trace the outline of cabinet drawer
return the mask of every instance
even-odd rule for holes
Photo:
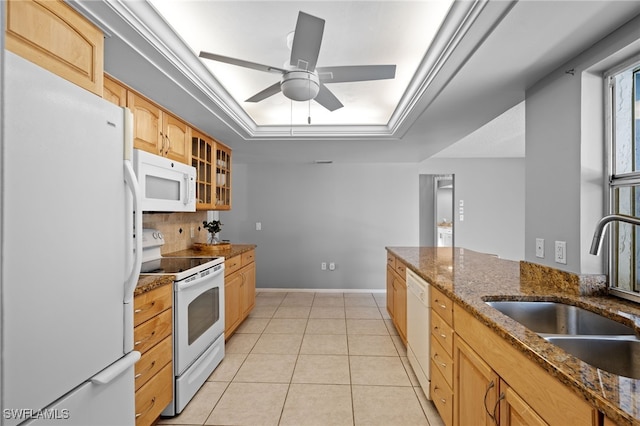
[[[138,326],[152,317],[172,306],[173,289],[173,285],[165,285],[135,297],[134,300],[134,326]]]
[[[171,335],[172,327],[172,310],[168,309],[156,316],[134,328],[134,350],[138,351],[142,354],[154,346],[167,336]]]
[[[387,265],[393,269],[394,270],[395,270],[396,264],[396,259],[394,255],[388,252],[387,253]]]
[[[136,426],[145,426],[153,424],[160,414],[173,399],[173,373],[172,364],[170,363],[162,368],[160,372],[139,389],[135,394],[135,410]]]
[[[225,259],[225,276],[229,275],[234,272],[238,270],[239,270],[242,265],[242,261],[241,256],[236,256],[229,258]]]
[[[401,261],[397,259],[396,258],[395,264],[395,268],[396,272],[400,275],[402,279],[406,281],[406,268],[405,264]]]
[[[430,354],[431,360],[431,371],[435,369],[439,370],[449,385],[449,386],[453,387],[453,361],[452,356],[449,355],[436,339],[432,339],[431,342]]]
[[[432,308],[431,315],[431,333],[433,337],[442,347],[450,357],[453,357],[453,330]]]
[[[451,326],[453,326],[453,303],[451,299],[447,297],[437,289],[432,286],[431,287],[430,306],[445,322]]]
[[[244,266],[252,262],[254,262],[255,254],[255,250],[251,250],[249,251],[241,254],[241,265]]]
[[[155,346],[145,353],[135,365],[135,389],[137,390],[161,370],[166,364],[171,362],[172,358],[172,337],[168,336]]]
[[[430,395],[445,425],[449,426],[453,424],[453,392],[446,382],[444,378],[437,369],[435,370],[432,369],[431,374]]]

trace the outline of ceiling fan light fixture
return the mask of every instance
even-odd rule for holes
[[[292,71],[285,74],[283,77],[281,85],[281,90],[287,98],[297,101],[305,101],[313,99],[317,96],[320,88],[318,76],[314,73],[306,71]]]

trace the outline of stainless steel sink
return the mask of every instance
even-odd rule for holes
[[[506,315],[538,334],[545,335],[549,334],[558,335],[624,335],[631,336],[636,335],[633,328],[582,308],[557,302],[527,301],[491,301],[486,303]]]
[[[618,375],[635,379],[640,379],[640,340],[636,340],[629,338],[574,336],[549,336],[545,338],[550,342],[579,359],[593,366],[605,371]]]

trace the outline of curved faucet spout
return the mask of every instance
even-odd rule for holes
[[[603,237],[604,230],[607,224],[614,221],[628,223],[634,225],[640,225],[640,218],[637,217],[619,214],[612,214],[603,217],[598,223],[595,230],[590,251],[591,254],[596,255],[598,254],[600,249]]]

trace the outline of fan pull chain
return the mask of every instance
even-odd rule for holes
[[[311,98],[310,81],[310,76],[308,76],[308,95],[309,99],[308,104],[308,123],[310,126],[311,122],[310,109],[311,102]]]

